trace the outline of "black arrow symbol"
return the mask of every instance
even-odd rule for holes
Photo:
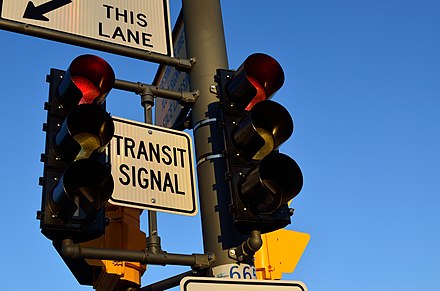
[[[71,0],[54,0],[47,2],[37,6],[31,1],[28,2],[26,9],[24,13],[23,18],[25,18],[44,21],[49,21],[49,19],[42,14],[44,14],[57,9],[68,4],[72,2]]]

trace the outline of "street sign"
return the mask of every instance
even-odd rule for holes
[[[155,124],[159,126],[170,128],[181,119],[185,117],[189,110],[189,107],[185,107],[180,104],[179,101],[156,97],[155,112]],[[186,72],[179,71],[174,67],[170,66],[160,65],[153,81],[153,85],[166,89],[184,92],[185,91],[190,91],[189,77]],[[185,37],[183,20],[182,17],[182,13],[180,13],[172,33],[174,56],[181,58],[187,58]]]
[[[171,55],[171,37],[169,19],[169,5],[167,0],[130,1],[108,0],[95,0],[91,1],[83,0],[0,0],[0,7],[1,11],[0,18],[24,24],[28,24],[50,30],[132,48],[144,51],[153,52],[165,55]],[[64,41],[60,36],[59,41]]]
[[[197,213],[197,205],[192,140],[189,134],[183,132],[129,120],[113,116],[115,127],[115,135],[108,147],[108,151],[115,187],[109,203],[117,205],[159,211],[192,216]]]
[[[286,229],[279,229],[279,230],[264,234],[262,234],[263,245],[255,254],[255,261],[254,261],[257,272],[257,277],[260,279],[266,279],[276,280],[281,279],[283,273],[292,273],[295,269],[310,239],[310,234]]]
[[[195,277],[185,277],[180,283],[180,291],[204,291],[208,290],[213,291],[307,291],[307,287],[304,283],[297,281],[284,281],[262,280],[239,280],[219,278]]]

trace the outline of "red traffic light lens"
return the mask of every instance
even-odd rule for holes
[[[58,88],[58,101],[67,111],[80,104],[87,104],[94,103],[99,105],[103,103],[107,95],[114,85],[115,79],[115,75],[113,70],[109,64],[103,59],[97,56],[91,55],[81,55],[73,60],[66,72],[63,79]]]
[[[284,73],[282,67],[275,59],[268,55],[260,53],[256,53],[249,56],[234,73],[231,79],[226,85],[226,91],[230,101],[236,105],[241,110],[250,110],[254,105],[263,100],[270,99],[273,94],[280,89],[284,82]]]
[[[99,88],[97,88],[95,84],[89,80],[80,76],[72,76],[72,80],[73,82],[78,88],[82,93],[82,97],[79,102],[79,104],[90,104],[101,94]]]
[[[250,102],[245,109],[246,111],[250,111],[253,107],[256,104],[261,101],[268,99],[267,96],[266,91],[263,85],[256,79],[250,76],[248,76],[248,78],[249,82],[253,85],[256,90],[256,93],[254,97]]]

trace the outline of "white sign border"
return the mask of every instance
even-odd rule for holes
[[[309,291],[304,283],[300,281],[280,280],[274,280],[240,279],[231,279],[207,277],[184,277],[180,282],[180,291],[192,291],[188,288],[192,283],[194,286],[198,285],[209,284],[210,289],[211,291],[218,290],[223,290],[213,287],[232,286],[237,287],[236,291],[237,290],[246,290],[239,287],[261,286],[272,287],[297,287],[301,291]]]

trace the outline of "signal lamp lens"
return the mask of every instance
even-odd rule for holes
[[[293,132],[294,127],[292,118],[286,108],[275,102],[270,100],[265,100],[257,103],[250,111],[249,114],[240,120],[232,133],[232,138],[235,145],[240,152],[247,158],[255,160],[260,160],[277,148],[290,137]]]
[[[67,111],[80,104],[89,104],[94,103],[99,105],[103,103],[107,95],[112,88],[115,82],[115,75],[113,70],[107,62],[98,56],[90,55],[81,55],[73,60],[66,72],[63,79],[58,87],[58,101]]]
[[[239,110],[245,110],[249,111],[254,105],[264,100],[270,99],[273,94],[280,89],[284,82],[284,73],[280,64],[273,58],[265,54],[257,53],[249,56],[234,73],[231,79],[226,85],[226,92],[231,102],[235,104]]]
[[[95,84],[88,79],[85,78],[80,76],[72,76],[72,80],[74,84],[78,87],[82,94],[82,98],[80,99],[79,104],[91,104],[97,97],[101,95],[99,88],[97,88]]]
[[[112,194],[114,188],[114,184],[110,168],[109,168],[97,161],[88,159],[82,159],[74,162],[67,168],[63,176],[58,182],[52,192],[52,206],[54,210],[62,216],[64,220],[75,222],[81,222],[90,218],[92,213],[103,207]]]
[[[274,152],[262,159],[260,164],[246,173],[241,182],[241,198],[255,214],[270,214],[277,210],[281,205],[287,202],[299,194],[303,185],[303,178],[301,170],[295,161],[287,155]]]
[[[256,104],[261,101],[268,99],[267,96],[266,91],[263,85],[261,85],[259,81],[256,79],[250,76],[248,76],[248,79],[250,82],[254,87],[256,91],[256,93],[252,100],[250,102],[245,109],[246,111],[250,111],[253,107]]]

